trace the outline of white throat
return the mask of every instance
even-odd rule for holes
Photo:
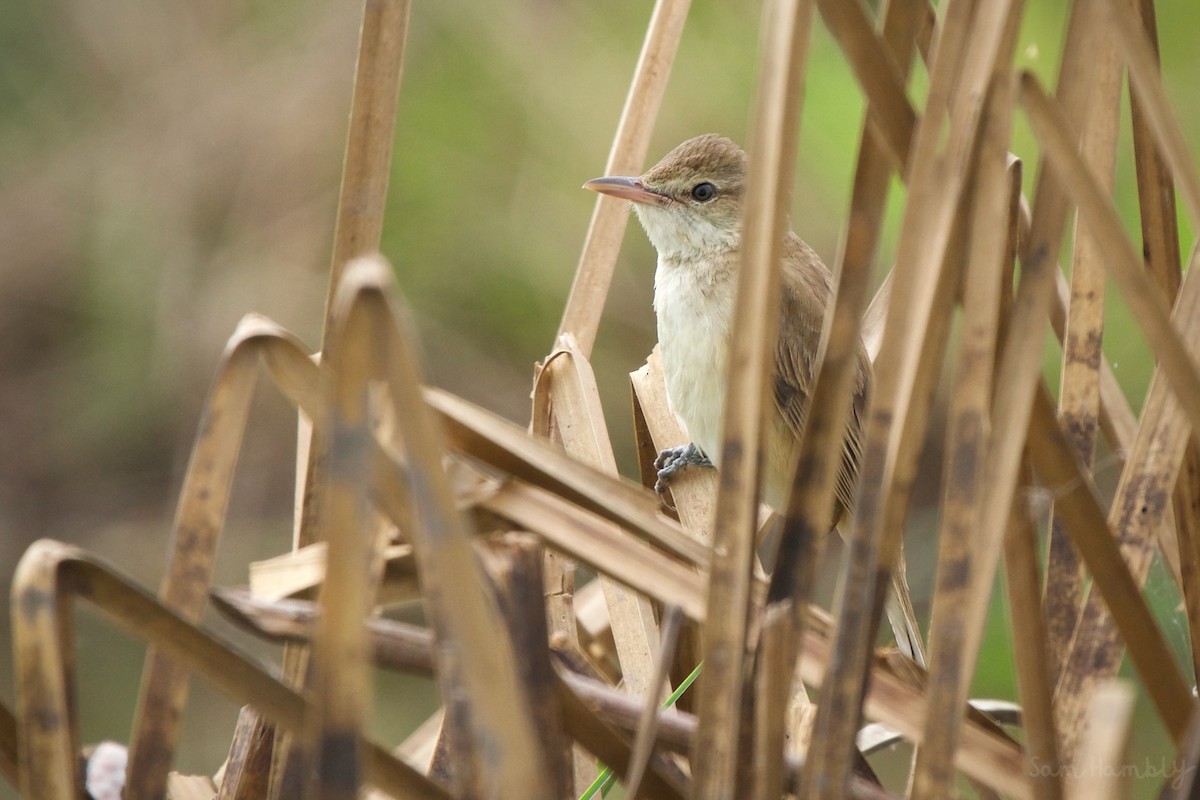
[[[661,258],[674,258],[685,254],[722,252],[738,249],[739,239],[737,232],[718,227],[683,206],[674,205],[662,207],[635,204],[634,209],[648,237]]]

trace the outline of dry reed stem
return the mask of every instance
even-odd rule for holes
[[[1013,652],[1018,693],[1021,705],[1021,725],[1025,740],[1026,770],[1030,777],[1035,800],[1061,800],[1063,793],[1057,733],[1054,716],[1052,675],[1042,603],[1037,528],[1028,505],[1019,497],[1014,501],[1009,518],[1009,527],[1004,544],[1005,572],[1010,619],[1019,623],[1011,625]],[[1032,485],[1032,470],[1026,464],[1023,468],[1026,485]]]
[[[494,595],[473,550],[467,522],[460,516],[442,466],[440,431],[423,398],[421,374],[411,351],[409,328],[383,290],[390,278],[390,268],[380,260],[356,262],[356,272],[347,272],[345,292],[355,291],[371,318],[370,332],[376,342],[382,342],[374,367],[387,381],[398,421],[404,421],[403,435],[416,522],[411,534],[420,565],[426,605],[438,640],[444,702],[447,708],[447,726],[455,731],[456,745],[465,757],[454,764],[454,784],[467,796],[481,796],[498,790],[501,797],[549,798],[554,783],[548,781],[547,754],[539,749],[531,711],[531,691],[518,672],[509,632],[500,619]],[[487,641],[489,648],[469,647],[465,643]]]
[[[610,523],[571,504],[556,495],[508,480],[480,501],[482,507],[540,535],[546,544],[587,564],[602,574],[615,577],[628,586],[662,602],[679,604],[690,619],[699,620],[704,616],[704,578],[694,568],[674,561],[640,541],[613,527]]]
[[[1038,169],[1028,233],[1020,239],[1021,281],[1006,322],[1006,334],[999,361],[993,408],[993,432],[990,446],[989,491],[979,540],[986,553],[998,553],[998,544],[1003,538],[1016,487],[1032,399],[1032,391],[1041,362],[1044,323],[1054,298],[1056,280],[1061,278],[1055,262],[1068,210],[1067,200],[1052,171],[1044,167],[1045,156]],[[1088,13],[1087,0],[1073,4],[1060,66],[1057,97],[1067,111],[1077,117],[1082,114],[1086,71],[1086,44],[1097,15]],[[987,612],[986,606],[973,608],[973,618],[980,619]],[[979,574],[991,574],[986,564]]]
[[[599,396],[599,391],[591,366],[569,333],[560,337],[557,349],[544,360],[538,372],[537,384],[548,384],[548,400],[552,416],[558,420],[557,433],[566,453],[581,462],[616,477],[618,471]],[[636,697],[645,694],[651,683],[654,666],[653,655],[658,646],[658,630],[653,608],[648,600],[606,577],[601,577],[622,675],[627,686]]]
[[[64,547],[55,543],[35,542],[24,554],[13,576],[13,610],[12,625],[15,656],[14,673],[19,735],[19,787],[22,796],[34,800],[73,800],[83,794],[77,762],[79,749],[78,708],[72,687],[75,671],[75,648],[71,629],[73,609],[58,594],[57,560],[55,551]]]
[[[1099,401],[1100,427],[1108,442],[1112,457],[1116,459],[1118,468],[1123,467],[1127,454],[1136,434],[1138,422],[1126,397],[1116,378],[1111,365],[1106,359],[1102,359],[1099,366]],[[1050,315],[1051,325],[1060,344],[1065,340],[1067,311],[1070,295],[1069,284],[1060,269],[1054,269],[1055,290],[1051,296]],[[1023,228],[1028,229],[1028,206],[1021,206]]]
[[[882,46],[862,5],[831,0],[818,0],[818,7],[825,23],[849,61],[862,88],[867,96],[869,122],[879,130],[893,169],[898,173],[904,173],[917,115],[908,101],[904,88],[909,70],[912,39],[901,47],[896,37],[886,46]],[[895,15],[910,32],[915,25],[918,3],[889,3],[888,9],[904,6],[905,12]],[[883,36],[896,36],[897,24],[888,25],[885,20]],[[880,17],[889,18],[887,10]]]
[[[346,265],[354,258],[379,251],[390,175],[398,96],[411,7],[410,0],[364,1],[348,127],[322,333],[322,349],[328,349],[331,343],[335,295]],[[326,462],[329,457],[329,440],[313,432],[308,420],[302,417],[298,421],[296,500],[293,546],[299,548],[319,541],[318,520],[323,513]],[[285,800],[298,794],[300,778],[299,765],[291,756],[291,737],[279,737],[273,755],[270,800]],[[284,671],[290,684],[301,687],[307,681],[308,653],[289,648],[284,655]]]
[[[629,800],[636,800],[641,782],[654,749],[659,706],[657,699],[665,690],[669,692],[669,674],[683,621],[681,610],[677,605],[666,605],[662,614],[661,640],[655,659],[653,676],[647,690],[642,693],[644,709],[639,720],[632,750],[630,766],[625,776],[625,797]]]
[[[574,562],[554,550],[547,550],[544,555],[543,576],[549,624],[549,635],[574,647],[579,647],[578,628],[575,621],[576,570]],[[555,417],[552,411],[551,391],[554,385],[553,381],[541,379],[541,365],[536,368],[532,396],[532,409],[529,431],[532,435],[561,444]],[[592,782],[592,769],[588,775],[581,774],[576,781],[577,787],[581,789]],[[580,771],[586,770],[581,764]]]
[[[840,257],[842,265],[839,274],[849,265],[874,261],[882,231],[882,221],[888,194],[890,177],[886,161],[889,152],[903,154],[899,176],[904,180],[909,152],[902,143],[911,139],[911,131],[900,134],[895,131],[886,136],[878,132],[869,118],[864,124],[860,140],[847,234]],[[899,85],[901,92],[912,70],[915,47],[919,46],[917,32],[932,11],[922,3],[888,0],[879,12],[883,20],[879,44],[891,54],[878,57],[896,65],[900,77]],[[872,362],[876,360],[881,342],[887,303],[890,298],[893,272],[889,271],[861,316],[861,337]],[[846,304],[853,298],[853,286],[839,286],[838,294],[847,293]],[[914,114],[911,118],[914,127],[917,121]],[[844,283],[848,279],[843,276],[838,279]]]
[[[215,588],[212,595],[214,608],[228,619],[249,632],[273,642],[282,643],[307,643],[312,640],[320,610],[314,602],[301,600],[263,600],[239,589]],[[437,661],[433,633],[430,629],[379,617],[373,617],[365,621],[370,648],[368,653],[375,663],[390,669],[433,677],[436,673]]]
[[[172,800],[212,800],[216,791],[216,788],[212,779],[205,776],[186,776],[171,772],[168,777],[166,789],[167,795]]]
[[[372,0],[364,3],[337,215],[326,307],[323,341],[327,341],[334,324],[334,301],[345,267],[353,259],[379,251],[390,175],[398,97],[411,4],[409,0]]]
[[[571,671],[563,666],[562,658],[570,659],[573,654],[559,650],[560,663],[556,665],[561,679],[557,685],[559,701],[563,710],[564,723],[574,739],[619,774],[628,774],[632,763],[632,752],[628,736],[602,719],[564,677]],[[642,779],[648,796],[677,800],[692,797],[687,778],[673,763],[659,757],[654,757]]]
[[[211,793],[206,800],[254,800],[266,797],[269,791],[269,777],[275,729],[261,717],[258,711],[249,706],[244,706],[240,711],[219,787],[214,798]]]
[[[1135,690],[1128,683],[1112,681],[1099,687],[1089,701],[1087,730],[1080,745],[1068,787],[1068,797],[1072,800],[1117,800],[1129,796],[1125,768],[1135,697]]]
[[[1121,491],[1113,513],[1122,515],[1118,527],[1126,544],[1137,547],[1146,554],[1134,562],[1134,574],[1140,584],[1144,577],[1152,544],[1149,540],[1166,506],[1165,495],[1173,486],[1186,441],[1172,426],[1195,424],[1198,403],[1186,395],[1192,382],[1197,382],[1196,368],[1175,326],[1186,326],[1199,317],[1196,309],[1186,306],[1182,293],[1178,307],[1183,313],[1173,325],[1159,292],[1144,272],[1129,240],[1121,231],[1114,210],[1101,199],[1085,167],[1063,142],[1061,119],[1056,120],[1051,106],[1031,79],[1026,77],[1024,95],[1035,130],[1068,179],[1068,187],[1104,237],[1109,267],[1155,352],[1160,355],[1160,368],[1175,390],[1169,397],[1164,386],[1150,395],[1146,408],[1164,416],[1148,425],[1154,417],[1143,414],[1142,426],[1123,475],[1143,499],[1136,507],[1130,507],[1126,491]],[[1089,635],[1072,648],[1093,655],[1112,646],[1095,641],[1104,634],[1096,630],[1100,608],[1084,612]],[[1095,672],[1092,661],[1085,667],[1068,665],[1064,680],[1090,682],[1089,675]],[[1071,699],[1074,713],[1064,712],[1066,720],[1078,719],[1084,699],[1078,689],[1071,689],[1063,696]],[[1165,481],[1163,502],[1150,507],[1148,490]],[[1177,401],[1187,421],[1172,412]],[[1173,438],[1159,440],[1161,433],[1175,430]],[[1156,371],[1155,384],[1162,382]],[[1106,657],[1111,664],[1116,654]]]
[[[262,561],[249,564],[249,585],[252,593],[265,599],[279,599],[304,593],[319,587],[325,576],[325,543],[318,543]],[[410,544],[382,546],[377,554],[384,563],[385,569],[378,602],[382,604],[396,604],[419,599],[420,595],[413,549]]]
[[[880,488],[860,493],[846,569],[835,602],[839,620],[838,644],[831,665],[838,677],[823,687],[814,732],[819,754],[806,765],[805,798],[819,786],[823,796],[842,797],[851,765],[852,744],[862,701],[866,659],[882,608],[882,592],[900,553],[900,538],[928,410],[912,398],[925,397],[936,376],[948,326],[947,308],[953,297],[945,267],[960,194],[969,169],[982,106],[975,102],[952,102],[952,97],[982,97],[998,62],[1004,64],[1011,50],[1010,4],[1002,2],[980,6],[974,16],[970,3],[951,3],[936,45],[929,100],[919,125],[910,164],[910,189],[895,270],[895,278],[866,431],[860,477],[861,485]],[[950,110],[949,138],[943,151],[940,147],[943,115]],[[966,51],[967,30],[974,47]]]
[[[648,488],[653,488],[657,482],[657,469],[654,464],[660,452],[655,443],[655,439],[639,396],[640,385],[646,382],[649,372],[648,360],[658,354],[656,349],[647,356],[647,363],[629,374],[631,394],[631,404],[633,443],[639,478],[642,485]],[[662,506],[664,512],[679,519],[680,515],[672,500],[664,499]],[[673,440],[681,445],[687,443],[679,440],[686,438],[677,420],[673,424]]]
[[[113,569],[78,549],[46,539],[33,544],[20,561],[13,589],[21,604],[13,623],[23,667],[17,689],[22,729],[22,795],[33,800],[75,800],[80,789],[74,783],[78,720],[74,706],[71,601],[74,596],[86,599],[128,633],[155,645],[205,679],[236,703],[253,705],[283,730],[299,734],[304,723],[306,700],[260,668],[235,647],[202,630],[157,602],[147,593],[120,578]],[[372,743],[365,750],[369,781],[398,797],[412,794],[449,800],[449,793]]]
[[[684,444],[688,441],[667,399],[659,351],[656,345],[642,367],[630,374],[633,397],[634,426],[639,452],[640,467],[643,484],[652,487],[658,477],[653,463],[658,453],[667,448]],[[668,488],[670,500],[685,532],[704,544],[711,543],[718,475],[714,469],[690,469],[673,475]],[[703,659],[701,631],[694,623],[684,625],[675,653],[675,662],[671,674],[674,685],[682,682]],[[677,707],[693,711],[697,704],[694,693],[690,692],[678,699]]]
[[[795,681],[795,660],[790,657],[798,648],[797,633],[801,625],[793,624],[793,612],[790,602],[768,603],[761,615],[761,626],[750,681],[753,693],[753,713],[754,717],[752,761],[753,797],[780,797],[784,795],[785,777],[785,747],[788,723],[794,709],[802,705],[807,698],[804,685]],[[806,596],[798,599],[807,608]]]
[[[222,589],[214,593],[214,606],[247,630],[275,641],[306,641],[310,636],[316,609],[313,603],[298,600],[260,601],[240,591]],[[1029,797],[1022,775],[1020,750],[1010,739],[984,727],[973,713],[964,729],[964,742],[957,758],[965,772],[1009,794]],[[385,668],[432,675],[435,665],[432,636],[428,630],[385,619],[373,619],[368,622],[375,662]],[[919,691],[880,662],[876,664],[866,705],[868,714],[919,742],[923,702]],[[603,718],[631,732],[636,729],[646,706],[620,691],[562,672],[562,677],[576,694],[585,695]],[[830,619],[815,607],[811,612],[814,625],[805,635],[805,657],[802,663],[804,680],[821,683],[830,646]],[[659,744],[679,752],[687,752],[696,718],[684,715],[682,728],[677,713],[658,711],[657,727]],[[865,786],[856,781],[854,794],[861,794]],[[793,773],[795,765],[789,761],[788,770]]]
[[[330,307],[331,326],[324,356],[339,372],[321,371],[326,415],[314,418],[316,427],[329,433],[330,449],[325,468],[324,502],[319,506],[318,530],[326,543],[325,574],[319,593],[320,614],[312,651],[312,668],[307,683],[313,699],[313,712],[308,719],[304,747],[315,769],[309,769],[305,797],[353,800],[358,794],[361,771],[358,741],[365,726],[372,688],[366,653],[366,636],[363,622],[373,607],[373,581],[362,579],[372,560],[372,516],[366,501],[371,463],[372,421],[368,409],[368,383],[382,358],[369,306],[360,300],[381,278],[370,270],[379,266],[369,262],[352,262],[342,271],[343,279]]]
[[[1181,282],[1181,259],[1174,185],[1171,169],[1156,141],[1138,89],[1131,86],[1131,119],[1143,247],[1147,268],[1163,289],[1168,302],[1174,301]],[[1152,0],[1138,0],[1137,4],[1147,42],[1158,62],[1158,41],[1156,16]]]
[[[963,297],[963,325],[956,382],[951,403],[943,491],[937,575],[930,632],[930,687],[924,745],[918,752],[912,790],[913,797],[942,797],[951,793],[954,782],[953,756],[976,660],[965,649],[981,640],[981,633],[970,630],[969,600],[973,587],[973,559],[979,520],[985,494],[986,448],[989,439],[992,383],[999,332],[1004,277],[1010,273],[1021,173],[1018,163],[1011,169],[1007,157],[1013,90],[1009,74],[999,72],[992,82],[983,121],[972,194],[969,202],[970,226]]]
[[[1095,455],[1099,413],[1099,367],[1104,360],[1102,349],[1106,279],[1101,248],[1085,220],[1077,217],[1070,282],[1070,295],[1065,330],[1059,396],[1059,413],[1061,421],[1083,463],[1090,469]],[[1114,183],[1122,70],[1110,33],[1100,28],[1089,50],[1092,67],[1086,118],[1081,128],[1081,155],[1093,171],[1106,195],[1111,197]],[[1081,563],[1057,517],[1052,515],[1044,605],[1053,674],[1059,672],[1081,609],[1084,576]]]
[[[543,549],[535,536],[527,533],[508,532],[490,539],[484,552],[486,568],[496,585],[501,607],[513,641],[514,652],[521,654],[516,663],[522,683],[529,695],[529,706],[525,710],[533,724],[538,740],[537,744],[546,761],[547,797],[558,798],[570,796],[574,790],[570,741],[565,735],[556,689],[556,677],[552,665],[542,588]]]
[[[657,0],[607,161],[605,175],[630,175],[640,172],[690,5],[690,0]],[[586,357],[590,357],[615,265],[619,248],[628,220],[627,203],[600,194],[597,199],[571,290],[566,303],[557,338],[567,333],[574,335],[580,351]]]
[[[972,713],[962,729],[961,742],[954,761],[966,775],[1007,795],[1019,798],[1032,798],[1032,794],[1020,747],[992,723]],[[908,675],[901,676],[876,660],[866,691],[863,706],[865,716],[899,732],[907,739],[919,745],[923,737],[923,724],[926,712],[923,688],[914,685]],[[810,625],[805,634],[799,670],[803,680],[814,685],[822,685],[830,676],[830,665],[836,640],[832,638],[834,626],[829,617],[817,607],[810,608]]]
[[[264,602],[238,590],[221,589],[214,592],[214,603],[222,613],[245,630],[272,641],[304,643],[311,639],[317,613],[315,604],[305,601],[289,600]],[[437,674],[433,635],[428,629],[406,623],[380,618],[367,621],[373,662],[382,668],[433,677]],[[637,731],[648,705],[617,689],[569,671],[554,675],[594,707],[600,718],[626,731]],[[689,716],[690,725],[681,726],[677,714],[660,710],[654,704],[654,738],[658,744],[678,752],[686,752],[696,722]]]
[[[809,405],[808,420],[801,442],[794,486],[785,515],[768,603],[784,605],[767,609],[762,636],[762,647],[773,646],[779,638],[776,660],[764,654],[760,660],[756,757],[766,760],[759,772],[769,774],[767,786],[758,791],[760,796],[776,796],[773,771],[783,759],[787,711],[794,692],[791,684],[806,621],[804,617],[821,551],[820,542],[831,526],[833,489],[841,462],[842,435],[849,410],[845,399],[850,396],[872,261],[877,249],[890,174],[886,148],[881,145],[869,118],[862,131],[847,233],[835,267],[836,287],[831,316],[827,321]],[[906,79],[913,59],[911,35],[917,23],[916,4],[890,3],[884,13],[882,40],[893,55],[898,73]],[[878,46],[867,24],[871,41],[858,44],[863,51]],[[825,18],[840,11],[820,5]],[[776,662],[775,669],[762,668]]]
[[[882,223],[889,187],[889,172],[886,161],[889,150],[902,155],[897,173],[904,178],[909,151],[904,142],[911,140],[911,133],[894,132],[887,136],[878,135],[869,118],[864,123],[860,139],[846,240],[840,257],[842,264],[840,273],[861,263],[869,263],[874,260],[882,233]],[[888,0],[879,13],[883,19],[879,42],[886,52],[877,57],[895,66],[900,84],[891,91],[902,91],[911,73],[915,56],[916,34],[922,20],[922,12],[930,11],[924,4],[902,0]],[[847,294],[847,306],[854,295],[854,284],[847,284],[849,277],[841,275],[838,294]],[[916,114],[906,116],[915,128]],[[869,313],[864,309],[864,317]]]
[[[747,176],[742,216],[737,294],[733,310],[723,422],[721,465],[713,537],[713,558],[709,578],[708,615],[704,646],[705,672],[701,679],[700,720],[693,763],[696,797],[705,800],[744,796],[754,782],[739,778],[739,771],[751,763],[751,743],[742,737],[749,604],[762,468],[763,421],[766,417],[774,340],[778,337],[781,260],[794,168],[801,94],[811,23],[811,7],[807,0],[773,0],[764,5],[758,82],[750,126]]]
[[[1179,292],[1182,277],[1180,248],[1173,176],[1153,133],[1138,90],[1131,86],[1131,113],[1143,246],[1148,271],[1154,276],[1168,302],[1174,302]],[[1186,606],[1191,642],[1200,641],[1200,554],[1196,546],[1200,535],[1200,449],[1192,441],[1188,446],[1174,492],[1172,505],[1179,556],[1178,574]],[[1153,2],[1143,0],[1138,5],[1148,43],[1157,57],[1157,25]],[[1194,672],[1200,680],[1200,647],[1191,649]],[[1163,547],[1164,555],[1170,562],[1170,547]]]
[[[1194,440],[1189,439],[1172,498],[1180,560],[1180,576],[1190,642],[1200,642],[1200,488],[1200,453]],[[1190,649],[1193,680],[1200,681],[1200,647]]]
[[[675,523],[657,515],[657,500],[651,492],[586,466],[567,456],[559,449],[527,435],[525,431],[500,417],[451,394],[434,388],[426,388],[426,401],[437,414],[448,443],[453,448],[511,475],[551,491],[565,499],[620,525],[643,540],[685,563],[706,566],[710,554]]]
[[[1098,0],[1104,13],[1103,18],[1108,21],[1124,56],[1131,86],[1136,93],[1147,123],[1159,148],[1160,153],[1176,182],[1188,213],[1194,224],[1200,221],[1200,176],[1189,154],[1186,137],[1174,113],[1162,82],[1154,46],[1148,41],[1145,27],[1134,10],[1121,0]]]
[[[4,705],[0,703],[0,772],[11,784],[16,785],[19,779],[18,772],[18,756],[19,746],[17,721],[12,712]]]
[[[1161,800],[1185,800],[1192,797],[1200,786],[1200,714],[1193,715],[1185,742],[1180,748],[1177,756],[1174,774],[1170,776],[1160,795]]]
[[[929,39],[936,20],[933,10],[926,4],[899,0],[885,3],[879,13],[884,20],[878,46],[886,47],[891,56],[874,57],[895,64],[904,80],[890,81],[893,91],[901,90],[911,71],[913,56],[912,50],[915,46],[923,57],[928,57]],[[864,346],[872,362],[877,358],[882,340],[887,305],[890,300],[893,271],[889,270],[863,315],[862,336]],[[904,181],[907,177],[907,161],[911,153],[905,142],[911,142],[912,130],[897,129],[895,124],[880,129],[868,119],[862,138],[871,136],[878,151],[874,156],[881,160],[891,155],[893,161],[899,160],[898,176]],[[856,168],[855,192],[861,194],[864,211],[869,210],[872,217],[881,214],[886,202],[889,185],[887,173],[881,171],[871,185],[859,185],[857,176],[868,165],[864,163],[860,144],[860,161]],[[862,37],[861,24],[853,25],[847,36],[855,35],[854,50],[847,53],[850,58],[860,49],[867,50],[867,43],[856,41]],[[879,230],[873,239],[861,245],[873,254],[878,247]],[[916,125],[916,115],[902,112],[899,117]],[[868,73],[871,68],[859,68],[856,73]],[[881,165],[871,165],[871,170],[882,170]],[[896,101],[888,101],[888,107],[895,105]],[[837,8],[836,13],[849,13]],[[849,224],[855,224],[853,216]]]
[[[928,60],[929,37],[934,18],[932,9],[923,3],[887,4],[880,12],[884,19],[880,39],[875,38],[860,9],[831,4],[823,12],[848,57],[854,62],[855,70],[869,98],[879,96],[882,86],[866,82],[871,74],[882,74],[887,94],[881,105],[892,110],[890,124],[878,124],[869,113],[862,141],[883,139],[876,158],[863,158],[861,151],[858,170],[875,170],[876,174],[865,184],[856,178],[849,225],[858,228],[856,249],[863,251],[855,258],[870,258],[874,254],[881,228],[878,219],[886,202],[889,177],[882,161],[890,153],[902,179],[907,178],[907,162],[915,116],[903,92],[903,81],[910,73],[914,47]],[[887,606],[888,616],[898,644],[923,667],[925,662],[924,647],[908,590],[905,559],[900,548],[892,576],[893,597]],[[884,326],[885,307],[890,299],[893,272],[889,271],[863,316],[862,340],[872,362],[878,357]],[[888,51],[872,56],[875,49]],[[869,225],[875,228],[869,233],[864,230]],[[893,63],[900,73],[887,66]]]
[[[1109,516],[1110,523],[1119,534],[1123,553],[1138,584],[1144,582],[1153,556],[1154,534],[1168,510],[1168,498],[1172,486],[1176,484],[1187,443],[1189,426],[1162,377],[1156,373],[1145,401],[1141,425],[1121,476]],[[1070,656],[1060,679],[1059,696],[1064,720],[1078,720],[1083,710],[1088,689],[1104,673],[1113,677],[1122,649],[1111,628],[1105,608],[1096,600],[1089,598]],[[1189,341],[1200,335],[1200,279],[1189,278],[1181,289],[1175,312]]]
[[[688,443],[685,435],[667,400],[660,355],[657,346],[640,369],[629,375],[634,394],[636,414],[643,420],[650,438],[647,451],[655,456],[664,449]],[[672,476],[669,490],[676,512],[685,532],[701,543],[711,542],[714,508],[717,486],[716,470],[689,469]],[[652,466],[643,473],[643,481],[653,485],[656,476]]]
[[[1021,239],[1022,280],[1005,322],[1006,334],[995,381],[986,496],[977,541],[980,557],[976,564],[977,591],[972,593],[968,617],[970,629],[979,632],[986,617],[992,580],[1014,500],[1032,406],[1033,392],[1040,368],[1044,326],[1059,274],[1052,254],[1056,252],[1067,212],[1066,200],[1049,169],[1039,170],[1029,236]],[[1087,27],[1094,15],[1087,15],[1081,2],[1073,8],[1060,74],[1060,96],[1073,109],[1081,104]],[[974,658],[978,647],[977,643],[965,649]]]
[[[1029,438],[1032,459],[1042,481],[1056,491],[1061,515],[1077,551],[1081,554],[1129,650],[1130,654],[1169,733],[1177,742],[1182,738],[1195,704],[1173,658],[1163,635],[1139,590],[1140,585],[1117,549],[1115,536],[1107,522],[1095,487],[1070,447],[1069,441],[1054,419],[1053,404],[1044,385],[1039,384],[1030,421]],[[1075,692],[1066,695],[1060,682],[1059,699],[1064,704],[1086,694]],[[1068,727],[1063,730],[1066,753],[1073,752],[1071,735],[1075,728]],[[1065,706],[1059,706],[1060,719],[1072,720]],[[1070,658],[1065,682],[1074,674]]]
[[[232,483],[258,372],[255,322],[248,319],[238,328],[223,354],[182,486],[172,533],[172,550],[159,594],[163,604],[193,622],[201,619],[211,578],[218,542],[224,524]],[[146,656],[129,756],[129,776],[125,789],[130,799],[162,797],[179,737],[179,721],[188,698],[188,674],[179,665],[150,648]]]
[[[1030,73],[1021,73],[1021,101],[1037,137],[1047,153],[1049,167],[1057,172],[1107,254],[1106,265],[1153,351],[1157,354],[1161,369],[1169,380],[1183,410],[1194,427],[1200,427],[1200,374],[1176,328],[1172,326],[1170,312],[1160,293],[1142,267],[1141,260],[1121,225],[1115,210],[1097,185],[1094,176],[1077,154],[1071,142],[1070,126],[1061,109],[1048,98]]]
[[[1022,224],[1029,234],[1022,237],[1023,276],[1018,302],[1024,320],[1040,319],[1048,303],[1051,324],[1060,342],[1066,342],[1066,319],[1070,290],[1060,271],[1047,265],[1057,250],[1067,212],[1066,198],[1051,171],[1042,165],[1035,191],[1036,223],[1031,221],[1028,206],[1022,203]],[[1092,13],[1088,3],[1083,0],[1073,5],[1059,75],[1058,100],[1074,119],[1084,114],[1086,79],[1091,71],[1089,38],[1095,36],[1097,14]],[[1137,422],[1107,360],[1100,359],[1100,424],[1116,457],[1122,462],[1135,434]],[[1029,376],[1035,370],[1041,347],[1040,336],[1036,327],[1026,329],[1013,325],[1013,346],[1006,349],[1006,375],[1020,370]],[[1001,495],[1011,491],[1006,480],[991,509],[998,512]],[[1009,447],[1008,458],[1017,458],[1014,449]],[[1048,289],[1048,282],[1054,282],[1055,290]]]

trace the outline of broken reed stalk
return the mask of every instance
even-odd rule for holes
[[[651,489],[656,483],[658,473],[653,462],[661,450],[687,444],[687,438],[666,399],[660,356],[657,347],[648,355],[645,365],[630,374],[633,404],[634,433],[639,453],[639,468],[643,485]],[[685,532],[706,546],[710,543],[717,481],[714,470],[686,470],[673,476],[669,490],[670,501]],[[671,676],[672,685],[680,685],[703,660],[702,645],[699,626],[687,622],[681,632]],[[687,693],[681,697],[678,706],[690,710],[696,709],[696,693]]]
[[[880,797],[854,744],[863,716],[883,721],[918,746],[911,795],[946,797],[961,771],[989,792],[1019,797],[1111,796],[1118,784],[1105,774],[1062,785],[1063,763],[1121,765],[1129,725],[1129,695],[1106,690],[1126,648],[1190,771],[1200,751],[1195,701],[1140,590],[1157,545],[1181,583],[1191,631],[1200,631],[1200,557],[1189,431],[1200,421],[1200,377],[1190,343],[1200,339],[1200,269],[1181,281],[1171,186],[1178,184],[1194,223],[1200,218],[1200,182],[1158,76],[1152,5],[1145,0],[1075,0],[1054,101],[1024,74],[1018,97],[1042,148],[1033,206],[1022,205],[1019,164],[1006,156],[1015,82],[1011,58],[1021,2],[943,3],[939,20],[924,3],[895,0],[881,9],[879,34],[860,5],[817,1],[869,102],[835,301],[810,411],[822,430],[809,431],[788,524],[809,534],[789,541],[771,584],[751,572],[758,521],[756,456],[771,334],[777,240],[785,218],[810,9],[805,1],[768,3],[753,141],[734,377],[725,436],[742,457],[725,456],[714,520],[712,474],[686,475],[671,485],[682,525],[660,513],[653,495],[619,479],[589,359],[626,218],[623,206],[599,197],[555,350],[538,369],[533,418],[535,437],[447,393],[421,387],[410,335],[388,295],[387,264],[349,261],[378,247],[408,4],[397,0],[366,6],[320,367],[302,344],[265,319],[247,317],[226,349],[180,498],[174,558],[157,602],[75,549],[39,542],[22,562],[15,591],[19,717],[0,713],[0,772],[19,773],[30,797],[75,797],[78,722],[73,705],[70,597],[83,596],[150,644],[127,797],[159,795],[169,776],[189,670],[253,707],[239,721],[220,797],[297,797],[312,765],[308,796],[353,797],[365,781],[395,795],[561,797],[572,783],[562,731],[658,797],[777,795]],[[298,546],[328,540],[329,548],[298,551],[287,565],[308,564],[289,590],[320,585],[320,612],[286,634],[285,685],[194,624],[202,610],[259,364],[314,428],[311,448],[303,441]],[[807,600],[827,506],[848,344],[856,338],[891,169],[910,184],[867,431],[863,485],[837,596],[838,626]],[[900,543],[933,394],[958,304],[967,322],[957,354],[960,386],[952,403],[938,584],[934,594],[930,672],[872,658],[883,590],[901,556]],[[362,737],[369,710],[369,662],[381,655],[380,622],[364,623],[377,597],[425,597],[432,627],[390,655],[441,677],[447,783],[420,774]],[[1072,547],[1055,549],[1047,577],[1050,644],[1040,623],[1012,630],[1025,728],[1024,749],[968,702],[998,559],[1005,556],[1013,617],[1037,614],[1039,585],[1033,523],[1021,500],[1034,465]],[[609,173],[638,172],[687,12],[687,0],[657,3],[609,159]],[[624,692],[585,683],[566,563],[545,562],[564,593],[548,606],[536,567],[546,546],[604,575]],[[1101,335],[1097,259],[1110,271],[1160,362],[1137,422],[1093,342]],[[704,626],[706,667],[699,719],[656,712],[674,622],[657,628],[655,603]],[[1114,213],[1110,185],[1118,63],[1129,67],[1142,230],[1151,263],[1148,274]],[[654,355],[632,377],[643,468],[655,449],[681,443]],[[794,670],[820,690],[815,730],[802,763],[784,753]],[[1098,430],[1124,453],[1121,477],[1108,519],[1088,466]],[[1038,373],[1047,321],[1064,341],[1063,428]],[[931,89],[920,111],[905,96],[914,48],[931,63]],[[1072,204],[1080,208],[1070,286],[1055,261]],[[1096,588],[1082,605],[1068,551],[1079,555]],[[1092,43],[1111,36],[1120,59],[1095,70]],[[1112,714],[1111,734],[1078,738],[1084,721]],[[1021,281],[1010,306],[1005,283],[1014,249],[1021,255]],[[693,754],[690,779],[653,748]],[[507,535],[485,551],[477,532],[530,531]],[[1082,139],[1070,123],[1104,116]],[[679,651],[697,659],[700,648],[685,634]],[[397,546],[378,534],[394,529],[412,545]],[[554,645],[542,621],[554,609]]]
[[[537,373],[535,395],[543,394],[551,413],[545,415],[550,425],[556,424],[556,437],[568,455],[581,462],[614,476],[618,475],[617,463],[600,402],[599,389],[590,365],[570,334],[560,337],[559,348],[545,359]],[[658,629],[654,610],[648,598],[629,590],[618,582],[601,575],[615,645],[625,684],[635,696],[643,696],[651,685],[653,670],[653,654],[657,650]]]
[[[269,781],[272,751],[277,731],[252,706],[244,706],[240,712],[230,745],[220,786],[212,800],[246,800],[268,796],[270,785]]]

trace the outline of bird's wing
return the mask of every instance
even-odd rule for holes
[[[799,440],[807,418],[809,397],[814,380],[815,364],[831,282],[828,271],[811,251],[806,248],[785,261],[785,273],[781,295],[780,334],[776,343],[772,393],[779,413]],[[837,497],[844,509],[851,507],[861,453],[862,428],[871,368],[868,356],[860,343],[851,411],[843,444],[843,462],[837,479]]]

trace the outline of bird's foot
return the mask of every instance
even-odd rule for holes
[[[659,495],[663,495],[667,489],[667,484],[671,476],[689,466],[713,467],[712,461],[693,442],[688,444],[662,450],[654,461],[654,465],[657,471],[657,478],[654,489]]]

